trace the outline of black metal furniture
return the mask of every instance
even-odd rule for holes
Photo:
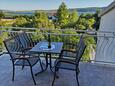
[[[51,48],[48,48],[48,42],[39,42],[38,44],[33,47],[30,51],[30,52],[39,53],[37,54],[42,53],[46,54],[45,58],[46,60],[46,69],[45,67],[44,71],[47,70],[49,64],[50,66],[51,72],[52,70],[52,65],[51,54],[60,54],[63,46],[63,43],[61,42],[51,42]],[[35,75],[39,74],[39,72],[35,74]],[[48,60],[49,57],[49,62]]]
[[[77,46],[76,47],[76,51],[64,50],[63,49],[59,57],[55,62],[55,67],[54,78],[52,84],[52,86],[54,85],[54,82],[57,75],[57,71],[59,71],[59,69],[63,69],[72,70],[76,71],[76,78],[78,86],[79,86],[78,76],[79,72],[79,62],[83,54],[86,47],[86,46],[83,40],[83,38],[81,35],[80,40]]]
[[[15,37],[12,37],[8,39],[4,40],[4,43],[7,50],[11,58],[12,63],[13,67],[13,72],[12,81],[14,81],[15,70],[15,66],[29,66],[31,71],[32,78],[34,82],[35,86],[36,85],[36,81],[35,81],[33,73],[32,68],[38,61],[41,63],[41,61],[39,57],[37,55],[37,57],[33,54],[27,54],[26,52],[26,55],[23,51],[22,53],[23,47],[19,41],[20,40],[16,40],[18,36],[13,36]]]
[[[22,45],[24,50],[25,50],[25,52],[31,49],[31,48],[37,43],[33,41],[30,34],[25,32],[21,32],[23,33],[18,34],[19,40],[20,41]]]
[[[18,34],[18,38],[17,38],[20,43],[21,43],[23,48],[22,51],[27,54],[28,53],[29,55],[30,52],[29,51],[36,43],[36,42],[32,40],[32,34],[24,32],[22,32]],[[24,65],[23,64],[22,69],[24,69]],[[39,58],[39,53],[38,56]]]

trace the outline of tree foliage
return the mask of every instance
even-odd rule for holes
[[[68,22],[69,14],[68,10],[64,2],[62,2],[62,3],[59,7],[57,11],[57,19],[58,17],[57,25],[58,25],[62,28],[66,25],[67,25],[69,21]]]
[[[43,12],[36,12],[34,18],[33,22],[34,20],[34,27],[39,28],[54,28],[54,25],[52,21],[49,21],[47,14]]]
[[[5,15],[6,14],[2,11],[0,11],[0,19],[2,19]]]
[[[4,51],[4,47],[3,40],[7,38],[8,38],[8,33],[6,32],[2,32],[4,33],[0,34],[1,38],[0,36],[0,53],[3,49]]]
[[[100,9],[99,11],[98,9],[94,15],[95,20],[94,27],[96,30],[96,32],[99,28],[100,23],[100,19],[102,19],[97,15],[100,13]]]
[[[69,15],[68,24],[64,27],[67,28],[75,28],[75,26],[79,16],[78,15],[77,11],[75,10],[69,13]]]
[[[12,25],[12,26],[19,27],[33,27],[37,28],[36,33],[37,34],[31,34],[33,35],[32,38],[34,41],[43,40],[47,40],[47,35],[42,34],[44,33],[48,33],[50,30],[51,36],[52,41],[61,41],[65,43],[71,43],[75,44],[79,41],[79,37],[77,36],[72,36],[78,34],[76,30],[84,30],[96,28],[96,30],[98,30],[100,21],[100,18],[98,16],[99,11],[98,11],[94,14],[80,14],[82,15],[78,16],[77,10],[71,11],[68,10],[66,4],[63,2],[62,2],[57,11],[56,20],[54,21],[50,19],[48,19],[48,14],[44,12],[35,12],[34,16],[17,16],[13,17],[15,21],[14,22]],[[87,44],[87,48],[83,57],[84,57],[83,60],[88,60],[90,59],[90,55],[92,51],[93,48],[94,50],[95,42],[95,41],[93,37],[87,37],[84,39],[86,44]],[[0,21],[0,27],[1,26],[8,26],[7,23],[7,22]],[[3,12],[0,12],[0,20],[4,17],[4,16]],[[2,38],[0,38],[0,47],[4,46],[3,45]],[[40,28],[47,28],[46,30],[42,32]],[[64,31],[62,30],[61,32],[60,28],[65,29]],[[65,35],[60,35],[62,34],[67,34]],[[73,29],[74,28],[76,29]],[[68,34],[70,35],[67,35]],[[65,44],[64,45],[65,47]]]
[[[93,29],[93,26],[95,22],[95,20],[92,14],[81,14],[79,17],[78,21],[76,23],[76,29],[78,30],[82,30]]]
[[[89,36],[85,36],[84,39],[85,43],[87,46],[83,56],[83,59],[81,60],[86,61],[91,60],[92,56],[93,54],[94,56],[94,52],[92,51],[95,51],[96,41],[95,42],[94,37]]]
[[[65,34],[66,34],[66,35],[62,37],[62,39],[64,43],[69,43],[76,44],[78,41],[79,37],[75,35],[78,34],[74,29],[70,28],[69,27],[66,31],[66,29],[61,33]]]
[[[25,27],[28,22],[26,19],[27,18],[22,17],[18,17],[18,19],[17,17],[13,25],[13,26],[18,27]]]
[[[79,16],[78,15],[77,11],[75,9],[73,12],[69,14],[69,22],[71,23],[75,23],[78,19]]]

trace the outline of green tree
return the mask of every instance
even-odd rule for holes
[[[84,17],[86,20],[86,25],[85,23],[86,29],[93,29],[93,24],[94,26],[95,20],[93,14],[85,14]]]
[[[2,32],[4,33],[0,34],[0,53],[3,49],[4,51],[4,47],[3,40],[7,38],[8,38],[8,33],[6,32]]]
[[[78,21],[76,23],[76,29],[78,30],[82,30],[93,29],[93,25],[95,22],[94,16],[91,14],[81,14],[79,17]],[[90,37],[88,36],[84,38],[85,44],[86,42],[87,47],[84,53],[83,58],[82,60],[85,61],[90,60],[92,57],[92,52],[94,55],[94,52],[93,52],[95,49],[95,43],[96,45],[94,38],[95,37]]]
[[[81,17],[81,15],[76,23],[76,29],[79,30],[85,30],[87,28],[86,23],[86,19]]]
[[[0,21],[5,15],[3,11],[2,11],[0,11]]]
[[[83,59],[81,60],[86,61],[90,61],[92,57],[94,54],[96,44],[96,40],[95,42],[94,37],[89,36],[85,36],[84,39],[85,43],[87,46],[83,56]]]
[[[79,17],[77,11],[75,9],[73,12],[69,14],[69,22],[67,26],[69,28],[74,28]]]
[[[99,28],[100,23],[100,19],[101,19],[98,15],[100,12],[99,8],[94,15],[95,20],[94,27],[96,30],[96,32]]]
[[[75,9],[69,16],[69,22],[71,23],[75,23],[78,19],[79,16],[78,15],[77,11]]]
[[[66,35],[62,36],[62,40],[64,43],[64,49],[67,49],[72,50],[70,49],[74,50],[75,48],[73,45],[73,48],[70,44],[74,45],[77,45],[75,44],[78,43],[79,39],[79,37],[75,35],[79,34],[76,32],[77,31],[72,28],[68,28],[64,30],[63,33],[64,34]],[[69,44],[67,43],[71,43]]]
[[[36,12],[33,20],[34,22],[34,27],[39,28],[54,28],[54,25],[52,21],[49,21],[47,14],[43,12]]]
[[[2,20],[1,19],[6,15],[2,12],[4,11],[0,11],[0,25],[1,27],[3,23],[4,24]]]
[[[32,38],[34,42],[35,40],[37,42],[44,39],[44,34],[41,34],[43,33],[39,30],[41,29],[37,29],[35,32],[37,33],[32,34]]]
[[[57,16],[58,20],[57,21],[57,25],[61,26],[62,29],[65,25],[69,24],[68,23],[69,13],[67,8],[64,2],[62,2],[62,3],[59,7],[57,11]]]
[[[82,30],[93,29],[93,26],[95,22],[95,20],[92,14],[81,14],[79,17],[78,21],[76,23],[76,29],[78,30]]]
[[[18,19],[17,17],[13,25],[13,26],[18,27],[25,27],[25,25],[29,22],[25,19],[27,18],[22,17],[18,17]]]
[[[87,29],[93,29],[93,26],[95,22],[95,19],[93,18],[89,19],[87,19],[86,26],[87,24]]]
[[[27,23],[23,26],[28,27],[30,27],[28,28],[33,27],[33,16],[24,15],[21,17],[24,17],[27,21]]]

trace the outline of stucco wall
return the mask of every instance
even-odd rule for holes
[[[95,59],[99,61],[111,62],[115,62],[115,38],[100,37],[99,39],[98,37],[98,41],[96,53],[96,58]],[[113,9],[101,17],[101,21],[99,31],[108,31],[115,32],[115,8]],[[113,35],[112,33],[111,35]]]
[[[115,33],[115,8],[113,9],[101,17],[100,29],[98,30],[105,31],[114,31]]]

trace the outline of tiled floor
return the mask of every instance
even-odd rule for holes
[[[115,68],[113,65],[112,67],[109,65],[100,65],[88,63],[80,63],[80,71],[81,71],[79,76],[80,86],[115,86]],[[12,65],[10,60],[9,55],[2,55],[0,58],[0,86],[34,86],[31,76],[29,68],[25,67],[25,69],[23,70],[19,67],[16,68],[16,71],[15,80],[13,83],[11,79],[12,77]],[[75,77],[75,72],[73,71],[60,70],[59,73],[59,80],[58,78],[55,82],[55,86],[77,86],[76,80]],[[39,76],[35,76],[35,77],[37,84],[36,86],[51,86],[52,81],[53,77],[52,71],[48,70],[47,71],[43,73],[38,75]],[[33,68],[34,72],[35,73],[39,71],[40,71],[39,64],[37,65]]]

